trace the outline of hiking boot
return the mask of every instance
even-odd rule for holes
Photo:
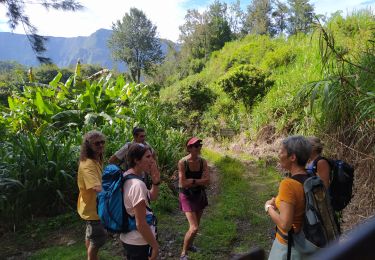
[[[188,256],[186,255],[181,255],[180,258],[180,260],[188,260]]]

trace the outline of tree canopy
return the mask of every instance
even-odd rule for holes
[[[6,6],[9,27],[13,30],[21,23],[23,27],[33,50],[35,53],[39,62],[44,63],[51,63],[51,60],[49,58],[41,56],[46,50],[45,45],[47,38],[38,34],[38,30],[31,22],[28,16],[25,12],[25,8],[26,4],[37,4],[41,5],[47,9],[53,9],[65,11],[75,11],[80,10],[84,7],[80,3],[75,0],[61,0],[63,1],[51,0],[35,1],[31,0],[26,2],[21,0],[0,0],[0,4],[2,4]]]
[[[155,65],[159,63],[163,60],[163,55],[161,49],[160,41],[156,36],[157,28],[146,16],[142,11],[136,8],[131,8],[129,12],[123,18],[112,25],[113,33],[109,41],[109,46],[112,51],[112,55],[115,60],[124,61],[128,66],[131,78],[135,81],[139,83],[141,78],[141,74],[142,70],[146,75],[151,75],[155,69]]]
[[[273,33],[270,14],[272,9],[270,0],[254,0],[248,7],[248,16],[246,22],[247,25],[249,29],[248,31],[251,33],[258,34],[266,34],[273,35]]]

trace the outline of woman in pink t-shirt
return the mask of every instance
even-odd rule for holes
[[[125,254],[128,260],[141,260],[156,259],[159,252],[159,245],[156,239],[156,228],[153,222],[154,217],[150,208],[150,200],[156,200],[158,196],[160,180],[160,174],[155,160],[152,155],[150,146],[135,143],[130,146],[127,154],[129,169],[124,174],[124,176],[131,174],[135,175],[137,177],[127,180],[124,184],[124,205],[128,214],[135,219],[136,229],[126,233],[119,235],[125,250]],[[149,191],[142,179],[141,180],[143,172],[149,172],[152,180],[152,186]]]

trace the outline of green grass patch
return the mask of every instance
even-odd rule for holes
[[[191,255],[192,259],[227,259],[231,253],[244,253],[256,246],[269,250],[271,243],[269,234],[273,227],[272,222],[264,212],[263,206],[266,200],[275,195],[277,191],[277,187],[280,177],[276,170],[270,167],[267,168],[264,163],[252,160],[254,163],[252,168],[247,167],[238,159],[206,149],[203,152],[205,158],[215,164],[219,171],[220,191],[216,203],[202,220],[201,230],[196,242],[198,246],[202,248],[202,252]],[[238,154],[238,158],[248,160],[252,158],[245,154]]]
[[[62,259],[67,260],[79,260],[87,258],[86,249],[84,243],[78,243],[68,246],[57,246],[44,249],[38,251],[29,258],[32,260]],[[104,260],[108,259],[124,259],[119,256],[114,256],[109,250],[104,248],[99,251],[99,255],[100,259]]]

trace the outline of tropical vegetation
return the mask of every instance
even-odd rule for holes
[[[363,208],[375,208],[373,190],[375,186],[373,175],[375,164],[375,87],[375,51],[374,38],[375,18],[372,10],[360,10],[344,16],[338,12],[329,17],[317,16],[308,1],[296,0],[286,2],[258,0],[249,5],[247,12],[243,12],[238,1],[229,6],[216,0],[205,11],[189,10],[181,27],[181,44],[178,49],[170,49],[163,60],[149,60],[151,67],[127,59],[131,75],[116,74],[98,67],[77,63],[75,70],[50,66],[42,66],[28,71],[21,65],[10,62],[0,62],[0,146],[0,204],[1,230],[18,229],[25,220],[74,211],[77,194],[76,176],[79,147],[83,133],[96,128],[107,136],[106,159],[131,137],[131,129],[135,126],[144,126],[148,133],[148,141],[158,153],[158,162],[162,172],[163,185],[161,195],[165,200],[157,202],[157,207],[161,214],[169,214],[176,205],[176,197],[172,190],[177,160],[184,155],[184,142],[188,136],[210,137],[217,141],[230,142],[220,137],[221,129],[231,129],[236,135],[231,142],[253,143],[260,142],[273,143],[277,138],[292,134],[317,135],[327,144],[326,154],[341,157],[356,167],[356,185],[360,185],[352,204],[357,214],[370,215]],[[240,173],[242,169],[240,162],[206,151],[207,156],[221,170],[222,186],[236,198],[227,198],[223,192],[218,195],[220,202],[216,206],[219,212],[207,217],[204,238],[208,239],[210,232],[222,232],[220,226],[226,226],[223,242],[224,247],[234,239],[236,230],[233,224],[226,217],[233,216],[241,221],[250,216],[263,225],[267,222],[251,210],[228,207],[228,200],[235,200],[240,206],[242,199],[236,192],[246,193],[252,184],[246,183]],[[121,29],[134,30],[127,25],[136,17],[144,22],[144,29],[151,33],[150,41],[154,40],[155,28],[140,10],[132,9],[134,17],[128,14],[115,25],[112,42],[123,33]],[[273,171],[261,172],[259,176],[250,176],[254,180],[268,178],[273,184],[277,178]],[[121,49],[127,56],[137,51],[134,45]],[[209,257],[217,247],[202,243]],[[230,173],[223,165],[229,165],[234,169]],[[141,56],[131,56],[139,62]],[[158,47],[149,49],[158,53]],[[141,72],[145,76],[140,84]]]

